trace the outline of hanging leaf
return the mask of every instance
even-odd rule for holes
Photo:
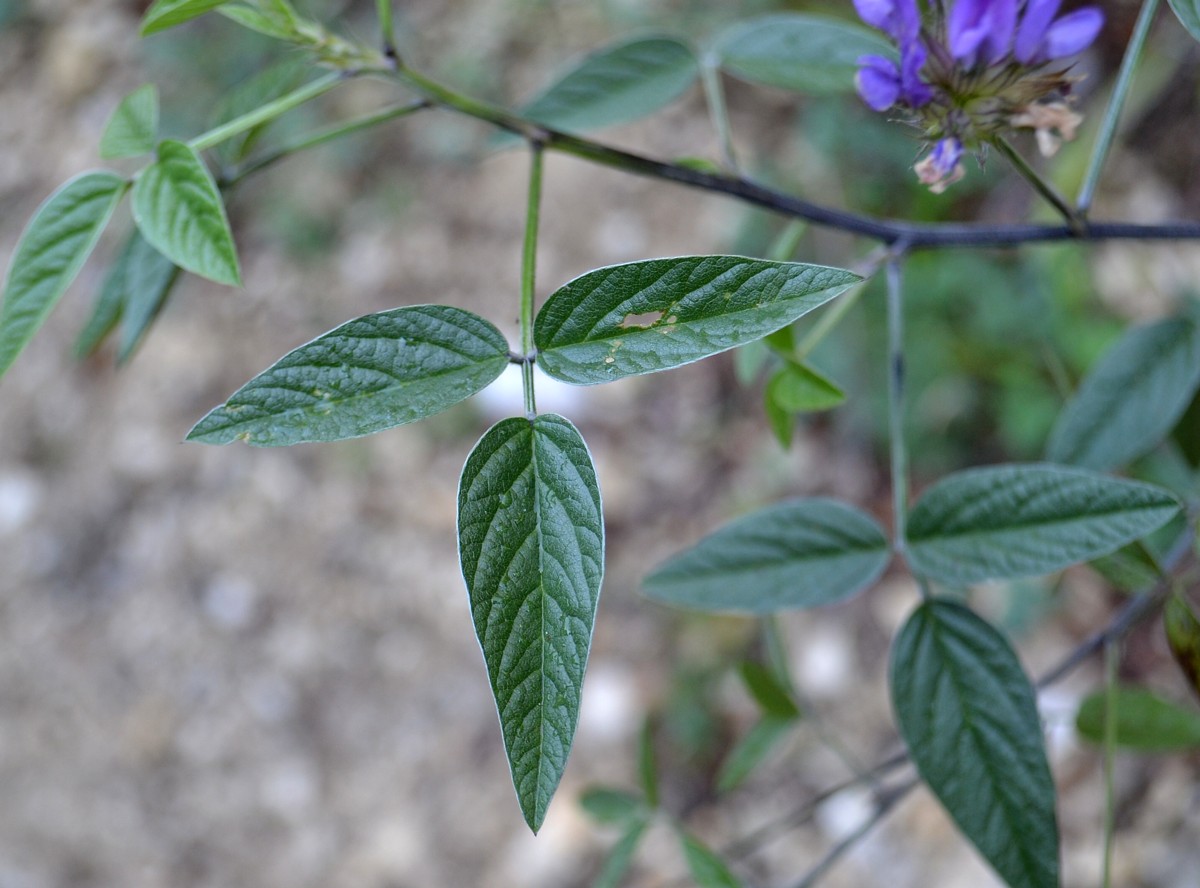
[[[1000,633],[961,604],[932,600],[921,605],[904,625],[893,647],[890,671],[891,692],[899,729],[919,773],[965,835],[1012,888],[1059,888],[1059,845],[1055,809],[1055,788],[1045,755],[1034,690],[1007,641]]]
[[[519,109],[521,116],[557,130],[578,132],[635,121],[649,115],[679,98],[695,81],[699,70],[695,56],[689,45],[673,38],[657,36],[640,38],[608,47],[591,55],[560,77],[539,96]],[[503,136],[496,141],[515,141],[516,136]]]
[[[1168,644],[1177,663],[1187,679],[1193,691],[1200,696],[1200,623],[1188,603],[1180,594],[1176,593],[1167,602],[1164,613],[1164,622]]]
[[[1188,319],[1173,319],[1129,330],[1101,359],[1083,381],[1077,393],[1062,412],[1050,436],[1047,453],[1049,460],[1104,471],[1122,466],[1155,448],[1170,432],[1191,401],[1200,382],[1200,328]]]
[[[870,30],[841,20],[806,14],[784,13],[765,16],[734,25],[716,38],[713,51],[725,71],[744,80],[810,94],[821,95],[853,92],[859,56],[870,54],[894,57],[896,51],[885,39]]]
[[[1200,41],[1200,0],[1168,0],[1170,6],[1179,20],[1195,40]]]
[[[143,17],[140,30],[141,35],[145,36],[165,30],[193,19],[222,5],[230,0],[156,0]]]
[[[643,261],[593,270],[569,283],[550,296],[536,318],[534,333],[539,365],[548,374],[569,383],[588,385],[676,367],[750,342],[792,322],[838,295],[861,278],[849,271],[821,266],[765,261],[733,256],[693,256]]]
[[[691,875],[698,888],[741,888],[741,884],[728,868],[718,855],[694,837],[681,832],[679,836],[681,844]]]
[[[656,569],[643,583],[646,596],[669,604],[711,611],[729,611],[761,614],[827,604],[850,597],[873,583],[882,573],[891,555],[882,529],[870,516],[848,505],[830,499],[814,498],[788,502],[756,512],[730,523]]]
[[[733,748],[722,763],[716,778],[717,790],[722,793],[731,791],[741,784],[766,758],[792,730],[796,719],[767,715],[756,723],[751,729]]]
[[[993,466],[965,471],[946,477],[925,492],[911,512],[908,523],[907,556],[913,571],[930,579],[956,586],[995,579],[1011,579],[1044,574],[1112,552],[1160,527],[1179,512],[1179,503],[1169,492],[1150,485],[1119,479],[1084,470],[1046,464]]]
[[[234,393],[227,402],[211,411],[189,433],[187,440],[222,445],[239,439],[254,446],[283,446],[312,441],[333,441],[362,436],[432,416],[481,391],[500,375],[508,363],[507,342],[492,324],[469,312],[446,306],[427,305],[406,307],[364,316],[341,326],[292,351]]]
[[[545,414],[534,419],[508,419],[492,427],[476,445],[463,470],[458,499],[459,550],[473,617],[494,694],[517,797],[528,826],[536,833],[562,775],[578,718],[581,692],[603,571],[603,529],[600,496],[590,455],[576,429],[564,418]]]
[[[134,157],[152,152],[156,143],[159,120],[159,106],[157,90],[153,84],[145,84],[128,95],[120,102],[107,123],[99,144],[100,158]]]
[[[801,714],[789,691],[779,680],[771,670],[759,663],[747,660],[740,665],[739,670],[743,683],[764,714],[786,719],[797,719]]]
[[[1141,688],[1124,687],[1115,690],[1116,742],[1118,746],[1146,753],[1164,752],[1200,748],[1200,715],[1161,698]],[[1077,730],[1084,739],[1096,744],[1103,744],[1106,712],[1106,696],[1103,691],[1086,697],[1081,705],[1076,720]]]
[[[81,174],[65,183],[41,205],[21,236],[7,274],[0,313],[0,377],[6,371],[43,323],[85,263],[125,191],[127,181],[114,174],[100,171]]]
[[[158,145],[157,161],[143,170],[136,180],[133,191],[133,211],[135,222],[147,241],[178,266],[219,283],[239,286],[241,282],[236,251],[222,199],[209,171],[195,151],[187,144],[167,140]]]

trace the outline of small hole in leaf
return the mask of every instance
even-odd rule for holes
[[[653,311],[640,314],[627,314],[620,325],[621,329],[642,328],[646,328],[651,327],[661,322],[666,312],[664,311]]]

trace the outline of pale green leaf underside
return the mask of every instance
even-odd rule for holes
[[[82,174],[66,182],[43,203],[23,233],[12,260],[5,283],[0,318],[0,376],[6,371],[43,323],[86,261],[125,191],[126,181],[113,173],[98,171]]]
[[[907,556],[913,570],[930,579],[953,585],[1046,574],[1111,552],[1163,525],[1179,511],[1179,502],[1166,490],[1081,469],[1045,464],[1027,464],[974,469],[950,475],[931,487],[919,500],[909,516]]]
[[[1000,633],[962,605],[943,601],[929,601],[919,607],[902,629],[892,651],[890,677],[892,697],[900,733],[921,776],[963,832],[1012,888],[1059,888],[1059,844],[1055,810],[1055,787],[1046,759],[1034,691],[1009,644]]]
[[[655,112],[680,97],[696,79],[698,68],[693,51],[684,43],[668,37],[646,37],[618,44],[598,51],[567,72],[535,99],[520,108],[520,115],[552,128],[567,131],[582,131],[634,121]]]
[[[1168,0],[1169,4],[1180,21],[1195,40],[1200,41],[1200,0]]]
[[[827,94],[853,91],[859,56],[870,54],[892,57],[896,51],[885,39],[866,28],[835,19],[803,14],[783,13],[758,18],[733,26],[718,37],[713,50],[723,69],[744,80],[810,94]]]
[[[604,536],[600,495],[590,455],[576,428],[559,416],[543,415],[533,420],[507,419],[492,427],[477,444],[463,469],[458,498],[459,551],[474,622],[494,694],[516,794],[526,822],[536,833],[563,773],[578,718],[580,699],[603,571]]]
[[[1106,471],[1123,465],[1155,448],[1168,433],[1190,403],[1200,381],[1200,329],[1189,320],[1173,319],[1131,329],[1109,350],[1084,379],[1076,395],[1061,413],[1050,437],[1047,453],[1048,460]]]
[[[765,509],[732,522],[656,569],[643,583],[646,596],[669,604],[710,611],[726,611],[765,614],[783,610],[812,607],[846,599],[877,580],[889,560],[889,545],[879,525],[867,514],[835,500],[815,498],[793,501]]]
[[[135,222],[147,241],[178,266],[219,283],[237,286],[241,281],[236,250],[221,196],[207,168],[194,150],[184,143],[169,140],[159,143],[156,161],[141,172],[134,185],[132,206]]]
[[[1142,688],[1117,688],[1115,695],[1115,712],[1116,742],[1118,746],[1149,753],[1200,748],[1200,714],[1159,697]],[[1076,721],[1076,727],[1081,736],[1093,743],[1103,744],[1105,734],[1106,694],[1101,691],[1087,697],[1080,706]]]
[[[780,409],[789,413],[813,412],[831,409],[845,402],[845,394],[835,383],[807,364],[790,361],[773,374],[767,385],[766,397]]]
[[[292,351],[234,393],[226,403],[214,409],[191,430],[187,440],[223,445],[239,439],[255,446],[282,446],[315,441],[334,441],[366,435],[431,416],[477,393],[497,378],[508,363],[507,342],[492,324],[469,312],[446,306],[408,306],[355,319]]]
[[[850,271],[822,266],[767,261],[735,256],[689,256],[642,261],[598,269],[578,277],[551,295],[536,318],[534,333],[539,365],[548,374],[569,383],[588,385],[676,367],[750,342],[792,322],[836,296],[861,279]]]
[[[159,107],[157,89],[153,84],[145,84],[129,94],[120,102],[107,123],[99,144],[99,153],[102,158],[131,157],[151,153],[156,143],[159,120]]]
[[[147,11],[142,20],[140,32],[143,37],[178,25],[197,17],[222,5],[230,0],[157,0]]]

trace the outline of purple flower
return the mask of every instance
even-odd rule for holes
[[[920,27],[920,16],[916,0],[854,0],[856,11],[864,22],[885,32],[902,46],[915,41]]]
[[[914,169],[921,183],[929,187],[933,193],[940,194],[948,187],[961,179],[966,174],[961,162],[964,151],[962,143],[955,137],[947,137],[938,141],[928,155],[915,165]]]
[[[911,107],[916,108],[927,104],[932,98],[932,90],[920,77],[920,70],[926,59],[926,50],[918,43],[914,43],[903,55],[899,69],[893,61],[878,55],[866,55],[857,59],[860,67],[856,77],[858,92],[868,106],[877,111],[885,111],[901,101]]]
[[[979,61],[988,66],[1001,61],[1010,52],[1017,23],[1017,0],[956,0],[947,18],[947,43],[952,56],[969,67]]]
[[[1103,25],[1104,17],[1100,10],[1095,7],[1086,7],[1054,20],[1060,5],[1060,0],[1028,0],[1015,40],[1014,55],[1019,62],[1026,65],[1035,65],[1077,54],[1093,42]]]

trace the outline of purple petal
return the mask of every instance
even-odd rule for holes
[[[937,170],[944,176],[950,175],[961,160],[963,153],[963,146],[957,138],[949,137],[941,140],[937,143],[930,155]]]
[[[962,60],[971,59],[979,45],[987,35],[987,29],[982,21],[987,10],[987,0],[956,0],[949,14],[947,22],[947,44],[954,58]]]
[[[1103,26],[1104,17],[1101,11],[1094,7],[1086,7],[1064,16],[1050,26],[1045,35],[1045,59],[1049,60],[1067,57],[1079,53],[1093,42]]]
[[[1014,54],[1017,60],[1024,64],[1032,64],[1042,46],[1046,32],[1058,11],[1061,0],[1029,0],[1015,38]]]
[[[986,36],[981,45],[981,53],[987,64],[996,64],[1009,54],[1017,22],[1017,0],[992,0],[985,17]]]
[[[895,10],[895,3],[891,0],[854,0],[854,6],[860,18],[867,24],[882,30],[887,30],[887,25]]]
[[[906,48],[901,61],[899,80],[905,102],[912,107],[916,108],[925,105],[932,99],[933,95],[931,88],[920,77],[920,70],[926,62],[927,52],[924,46],[919,42],[915,42]]]
[[[875,111],[884,111],[892,107],[900,97],[901,87],[899,73],[894,63],[883,57],[872,55],[865,55],[858,60],[861,66],[856,76],[856,87],[864,102]]]

